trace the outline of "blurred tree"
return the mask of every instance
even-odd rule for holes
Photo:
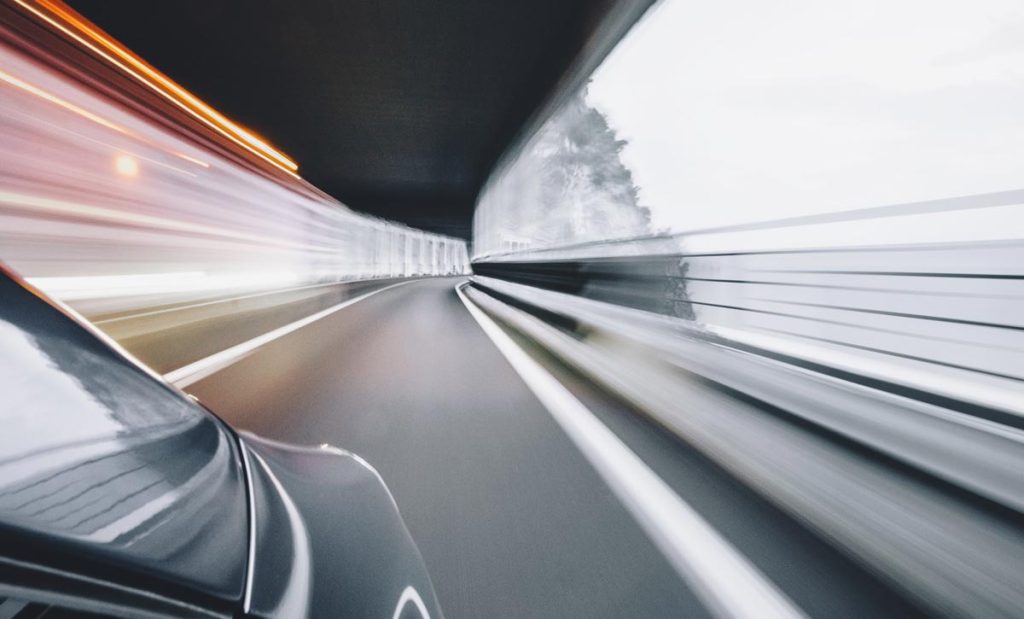
[[[560,244],[624,238],[650,233],[650,211],[639,204],[639,193],[631,172],[621,160],[621,153],[627,142],[618,138],[602,112],[588,104],[584,88],[571,98],[544,126],[516,164],[515,179],[508,179],[518,188],[519,204],[507,205],[517,212],[520,228],[515,232],[540,245]]]

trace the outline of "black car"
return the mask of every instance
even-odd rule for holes
[[[326,617],[441,617],[433,588],[420,555],[385,484],[375,470],[358,457],[332,447],[297,447],[235,432],[206,409],[137,362],[85,322],[6,271],[0,269],[0,617],[110,616],[137,617],[193,616]]]

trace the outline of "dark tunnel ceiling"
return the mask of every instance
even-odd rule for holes
[[[140,2],[136,0],[70,0],[72,6],[177,81],[233,119],[263,135],[299,162],[302,176],[355,209],[434,231],[468,237],[475,196],[490,168],[513,137],[600,36],[608,37],[609,21],[622,21],[623,2],[570,0],[288,0]]]

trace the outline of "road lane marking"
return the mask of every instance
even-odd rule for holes
[[[390,285],[353,298],[294,322],[283,326],[167,373],[162,378],[180,388],[190,385],[240,360],[260,347],[358,302],[384,291],[414,281],[408,280]]]
[[[715,616],[725,619],[793,619],[805,617],[804,613],[675,492],[561,383],[523,350],[488,316],[465,296],[460,283],[455,289],[466,308],[509,363],[595,469],[682,578],[687,582]]]

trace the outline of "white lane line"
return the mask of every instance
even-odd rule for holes
[[[687,582],[715,616],[725,619],[791,619],[806,617],[797,607],[690,506],[686,503],[624,443],[556,379],[522,349],[489,317],[466,297],[461,284],[456,290],[466,308],[530,389],[596,470],[683,579]]]
[[[278,328],[172,371],[164,375],[164,379],[182,389],[236,362],[265,344],[280,338],[349,306],[384,291],[410,282],[411,280],[390,285],[353,298],[289,324]]]

